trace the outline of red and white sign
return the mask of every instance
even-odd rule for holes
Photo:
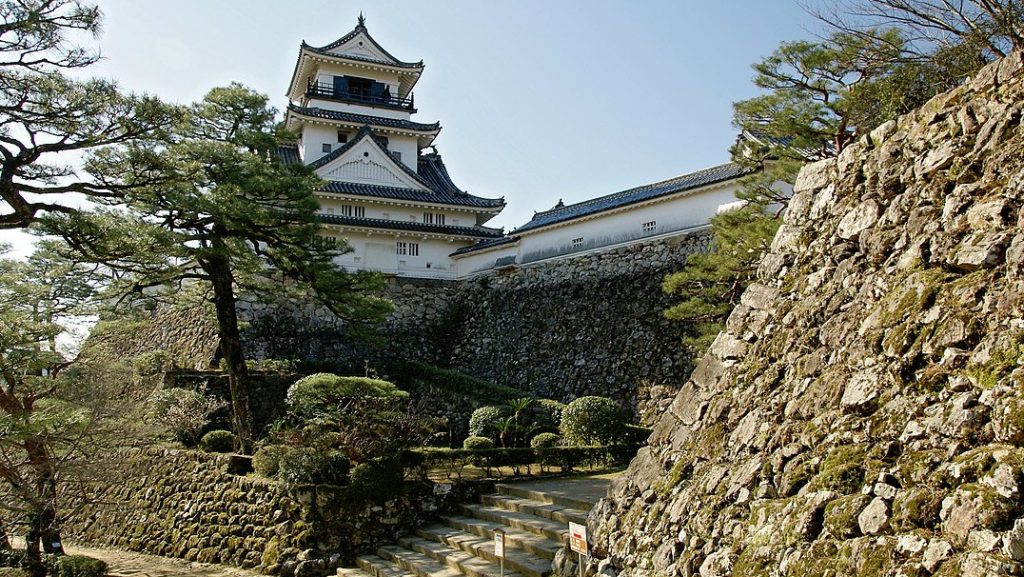
[[[582,555],[589,555],[588,550],[587,530],[585,525],[570,522],[569,525],[570,549]]]

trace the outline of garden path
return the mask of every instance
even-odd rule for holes
[[[65,547],[68,553],[87,555],[104,561],[109,565],[108,575],[112,577],[257,577],[263,577],[257,572],[228,566],[190,562],[183,560],[112,549],[87,547],[69,544]]]

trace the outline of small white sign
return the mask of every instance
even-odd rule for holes
[[[504,532],[499,531],[494,534],[494,552],[495,556],[501,559],[505,559],[505,536]]]
[[[589,555],[588,548],[587,529],[585,525],[570,522],[569,525],[570,547],[572,551],[576,552],[582,555]]]

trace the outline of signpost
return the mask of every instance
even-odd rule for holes
[[[580,577],[584,577],[584,571],[583,556],[589,556],[588,546],[587,529],[585,525],[569,522],[570,549],[578,554],[578,562]]]
[[[499,558],[500,568],[500,577],[504,577],[505,544],[505,533],[500,529],[495,531],[494,538],[494,555]]]

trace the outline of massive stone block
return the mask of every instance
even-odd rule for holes
[[[656,426],[649,444],[590,516],[597,558],[627,576],[1020,574],[1024,507],[1018,495],[1024,467],[1021,402],[1024,353],[1024,142],[1020,113],[1024,104],[1024,58],[1017,54],[985,69],[964,86],[936,97],[920,110],[881,127],[834,159],[809,166],[800,175],[790,211],[752,286],[717,341]]]

